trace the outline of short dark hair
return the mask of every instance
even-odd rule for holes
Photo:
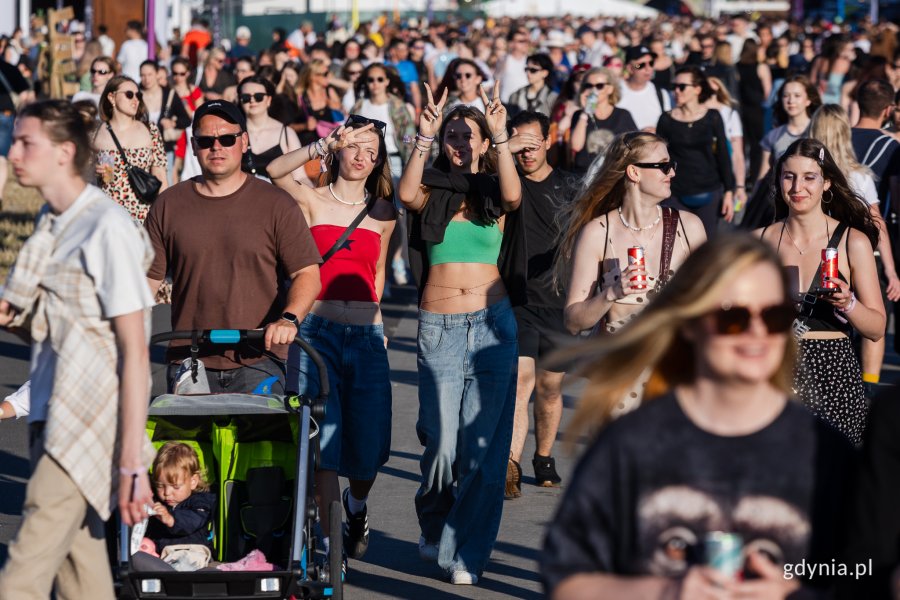
[[[518,113],[508,122],[508,130],[511,135],[512,130],[521,126],[533,123],[538,123],[544,140],[549,136],[550,124],[550,117],[538,111],[530,111],[526,110]]]
[[[132,30],[143,33],[143,24],[141,21],[133,20],[129,20],[126,24],[126,29]]]
[[[894,99],[894,91],[892,86],[887,80],[881,79],[872,79],[860,85],[856,92],[857,102],[859,106],[861,116],[872,118],[876,118],[880,116],[885,109],[893,103]]]
[[[548,71],[548,77],[553,74],[554,68],[552,60],[547,53],[536,53],[527,57],[526,63],[532,63],[538,66],[542,69]]]
[[[160,67],[159,63],[157,61],[148,59],[149,60],[145,60],[140,64],[139,69],[141,69],[145,66],[151,66],[156,70],[158,71]]]
[[[105,24],[101,24],[98,26],[98,30],[99,34],[104,35],[108,32],[108,28]]]

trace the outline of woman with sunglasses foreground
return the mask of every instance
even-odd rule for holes
[[[311,342],[325,360],[331,385],[321,437],[321,469],[316,473],[318,506],[327,506],[341,498],[346,515],[343,549],[353,558],[361,558],[367,550],[369,538],[366,502],[378,470],[389,459],[391,432],[391,393],[390,372],[380,304],[383,293],[388,245],[396,222],[391,174],[384,137],[371,123],[361,123],[351,115],[350,122],[314,144],[279,157],[269,164],[268,172],[274,183],[292,195],[301,208],[324,261],[320,268],[322,288],[308,315],[299,326],[298,335]],[[289,351],[287,380],[290,388],[312,396],[318,393],[318,372],[306,353],[293,350]],[[327,184],[314,189],[298,182],[291,176],[314,156],[321,158],[329,169],[322,175]],[[331,535],[343,534],[330,531],[327,517],[320,520],[328,549]],[[341,494],[338,475],[349,478],[350,486]]]
[[[794,330],[800,344],[800,359],[794,382],[794,392],[813,412],[842,432],[856,445],[861,444],[866,424],[867,408],[861,370],[849,336],[854,329],[867,339],[878,340],[885,334],[885,313],[873,253],[878,241],[879,231],[864,201],[855,193],[825,146],[817,140],[806,138],[794,142],[780,158],[774,169],[774,176],[780,187],[775,196],[775,215],[779,220],[755,233],[775,248],[791,275],[791,291],[801,308]],[[836,253],[835,269],[829,274],[824,261],[824,248],[832,248]]]
[[[114,140],[113,135],[122,147],[130,165],[147,170],[163,183],[160,192],[167,188],[167,163],[162,137],[156,124],[149,122],[147,109],[143,102],[143,95],[134,81],[126,76],[117,76],[110,80],[101,96],[99,112],[102,123],[94,135],[93,147],[97,157],[97,173],[99,186],[103,191],[126,209],[135,221],[143,223],[150,205],[140,201],[133,190],[126,170],[127,166]]]
[[[638,314],[663,287],[692,251],[706,240],[703,224],[695,215],[660,205],[670,194],[672,178],[676,177],[676,168],[662,139],[651,133],[633,132],[618,136],[610,146],[603,165],[594,177],[585,183],[575,202],[568,205],[555,266],[555,280],[566,285],[565,326],[573,333],[592,329],[601,334],[613,334]],[[643,380],[637,381],[637,385],[623,397],[619,412],[633,409],[640,401]],[[635,246],[642,248],[643,262],[634,262],[629,253]]]
[[[506,111],[501,102],[497,82],[491,99],[480,89],[486,115],[471,106],[460,106],[443,117],[448,91],[435,103],[430,87],[426,87],[427,104],[421,119],[414,150],[401,179],[398,196],[410,213],[410,260],[418,288],[420,302],[418,339],[419,413],[416,430],[425,448],[420,463],[422,479],[415,501],[420,529],[419,553],[423,560],[437,561],[453,584],[476,584],[489,559],[499,529],[513,425],[518,352],[516,320],[498,266],[505,212],[518,211],[522,196],[521,184],[509,145]],[[436,135],[441,153],[429,170],[424,167]]]
[[[548,533],[539,563],[547,596],[556,599],[585,598],[784,598],[802,588],[798,578],[787,577],[782,564],[831,561],[839,555],[834,527],[841,519],[852,449],[842,436],[790,398],[796,344],[789,331],[796,312],[790,301],[790,282],[777,254],[767,245],[744,233],[712,239],[694,252],[655,300],[617,335],[598,338],[568,352],[560,361],[581,360],[589,381],[569,434],[573,440],[586,431],[595,438],[580,462]],[[620,398],[646,369],[651,373],[643,406],[610,423]],[[826,588],[832,582],[824,575],[811,581]]]

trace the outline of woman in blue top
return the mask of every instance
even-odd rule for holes
[[[485,114],[471,107],[459,106],[442,119],[447,91],[436,104],[429,86],[415,148],[399,183],[399,199],[410,212],[410,260],[420,297],[418,345],[419,399],[418,435],[425,448],[421,462],[422,482],[415,498],[421,532],[419,548],[423,560],[436,560],[454,584],[474,584],[485,567],[499,529],[513,422],[518,351],[516,321],[498,267],[504,213],[520,207],[521,189],[506,130],[506,111],[499,99],[499,84],[495,84],[492,100],[481,90]],[[431,169],[424,169],[436,134],[442,151]]]

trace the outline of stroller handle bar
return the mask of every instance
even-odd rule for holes
[[[209,330],[195,330],[164,332],[152,336],[150,340],[150,346],[171,340],[188,340],[198,344],[235,345],[244,342],[263,342],[266,330],[260,329],[247,330],[243,329],[213,329]],[[329,385],[326,367],[323,360],[317,351],[305,340],[297,336],[293,342],[311,358],[320,376],[319,399],[328,398],[329,392]]]

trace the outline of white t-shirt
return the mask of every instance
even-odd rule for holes
[[[148,59],[148,46],[146,41],[142,39],[130,39],[123,42],[118,54],[117,59],[121,66],[122,74],[131,78],[136,82],[140,82],[140,66],[142,62]]]
[[[849,173],[848,182],[852,190],[857,194],[862,197],[866,204],[870,206],[875,204],[879,204],[879,199],[877,189],[873,178],[870,174],[863,171],[853,171]]]
[[[154,303],[143,269],[144,241],[136,229],[142,226],[135,223],[126,210],[93,185],[87,185],[84,191],[68,209],[59,216],[53,226],[53,232],[61,232],[50,260],[78,265],[93,280],[102,313],[98,318],[105,320],[153,307]],[[28,422],[46,421],[48,413],[48,403],[53,391],[57,358],[49,339],[32,345],[31,376],[31,411]]]
[[[654,84],[650,81],[641,91],[633,91],[624,80],[620,83],[621,99],[617,106],[630,112],[635,123],[640,131],[648,127],[655,128],[661,115],[671,109],[671,101],[667,92],[662,91],[662,107],[660,103],[660,97]]]
[[[19,389],[4,399],[5,401],[10,403],[15,413],[16,419],[29,415],[30,411],[30,394],[31,384],[30,380],[24,383]]]
[[[384,135],[386,148],[389,155],[399,152],[396,144],[394,126],[389,113],[389,105],[387,102],[380,105],[373,104],[369,99],[365,99],[362,104],[359,113],[362,116],[372,119],[376,119],[386,123],[386,127]]]
[[[501,100],[504,104],[508,102],[512,93],[521,88],[529,84],[525,69],[527,61],[527,56],[518,59],[511,55],[507,55],[504,60],[502,68],[498,70],[497,75],[500,79],[501,83],[500,96]]]
[[[741,119],[737,110],[729,106],[721,106],[718,109],[722,117],[727,137],[731,139],[743,137],[743,129]]]
[[[73,103],[80,101],[88,100],[92,102],[99,107],[99,102],[101,94],[87,91],[77,91],[73,96],[71,100]]]

